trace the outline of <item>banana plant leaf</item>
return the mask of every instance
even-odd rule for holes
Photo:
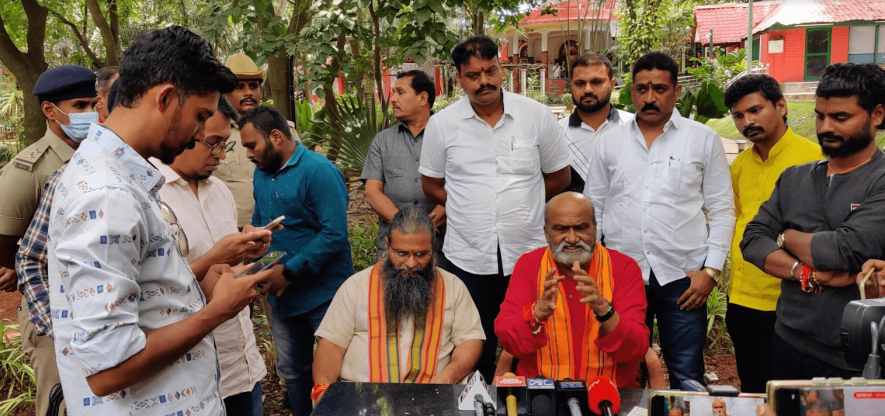
[[[387,127],[388,121],[380,111],[374,100],[369,99],[367,104],[355,96],[339,96],[337,114],[328,114],[323,118],[313,119],[313,127],[308,134],[311,140],[330,143],[330,147],[335,146],[335,141],[339,141],[340,147],[335,163],[347,177],[358,177],[361,173],[371,143],[377,133]]]

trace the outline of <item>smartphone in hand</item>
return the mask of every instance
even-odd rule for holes
[[[235,277],[241,277],[258,273],[268,269],[278,263],[287,253],[282,251],[274,251],[269,253],[268,253],[263,257],[250,265],[248,268]]]

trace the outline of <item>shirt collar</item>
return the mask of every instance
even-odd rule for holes
[[[75,151],[72,147],[52,131],[49,127],[47,122],[47,128],[44,137],[49,146],[59,157],[65,163],[69,161],[73,155]]]
[[[577,109],[569,116],[568,123],[568,127],[580,127],[583,122],[578,114]],[[610,122],[620,122],[620,115],[617,109],[611,104],[609,104],[610,108],[610,112],[607,120]]]
[[[501,91],[502,95],[504,109],[502,114],[513,116],[512,109],[513,111],[515,105],[514,94],[502,89]],[[468,119],[474,117],[479,118],[474,109],[467,95],[466,95],[461,99],[465,101],[461,107],[461,119]]]
[[[286,164],[281,167],[279,171],[275,172],[273,176],[280,174],[284,170],[289,167],[297,165],[297,164],[304,153],[306,151],[304,145],[296,142],[297,146],[293,154],[289,159]]]
[[[678,110],[679,109],[674,108],[670,118],[665,125],[663,130],[666,132],[672,127],[678,130],[681,126],[685,119],[681,115]],[[638,111],[637,114],[633,119],[631,125],[639,132],[638,121]]]
[[[113,131],[102,125],[95,123],[90,128],[87,139],[93,141],[115,156],[125,166],[130,170],[130,179],[140,184],[148,193],[156,193],[162,186],[165,181],[165,177],[162,174],[159,169],[152,165],[143,157],[135,151],[128,145]]]
[[[165,178],[165,183],[171,184],[176,183],[184,186],[188,185],[187,181],[178,174],[171,166],[164,164],[159,160],[155,158],[150,158],[148,161],[153,165],[157,167],[160,172]]]
[[[805,140],[796,135],[791,129],[792,128],[788,127],[785,133],[777,143],[770,149],[769,154],[769,158],[766,160],[770,160],[776,156],[790,146],[792,142],[796,139],[800,139]],[[762,162],[760,157],[755,148],[755,146],[753,146],[752,154],[754,155],[754,159],[756,159],[760,162]]]

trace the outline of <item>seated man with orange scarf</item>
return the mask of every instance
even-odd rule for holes
[[[407,208],[396,213],[390,223],[390,232],[386,239],[386,248],[381,261],[349,278],[338,290],[316,334],[318,341],[313,367],[314,389],[312,397],[316,403],[329,383],[340,381],[454,384],[472,372],[479,358],[485,338],[477,309],[466,287],[457,277],[437,267],[433,246],[436,232],[432,220],[425,212]]]
[[[544,230],[549,246],[526,253],[518,259],[500,313],[495,322],[495,330],[505,350],[519,359],[516,374],[531,377],[539,375],[553,379],[570,379],[590,381],[598,376],[605,376],[619,387],[638,387],[639,363],[648,349],[649,331],[645,324],[646,302],[641,271],[636,261],[614,250],[607,249],[596,241],[596,224],[593,205],[585,195],[567,191],[551,199],[546,206]]]

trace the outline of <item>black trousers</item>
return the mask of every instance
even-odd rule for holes
[[[478,275],[463,270],[453,264],[449,261],[445,269],[459,278],[466,286],[477,308],[486,339],[483,345],[482,352],[476,370],[480,371],[487,383],[493,382],[496,368],[498,339],[494,331],[494,322],[500,311],[500,307],[503,302],[510,280],[510,275],[504,276],[501,257],[499,248],[497,257],[498,265],[498,273],[493,275]]]
[[[737,369],[741,384],[740,391],[750,393],[765,393],[767,381],[772,380],[773,348],[774,327],[776,320],[776,311],[762,311],[730,303],[727,307],[725,322],[734,347]]]
[[[817,377],[839,377],[845,379],[857,376],[861,376],[862,371],[853,371],[847,370],[834,366],[802,353],[796,349],[781,337],[775,333],[773,337],[773,372],[772,377],[776,380],[805,380]]]

